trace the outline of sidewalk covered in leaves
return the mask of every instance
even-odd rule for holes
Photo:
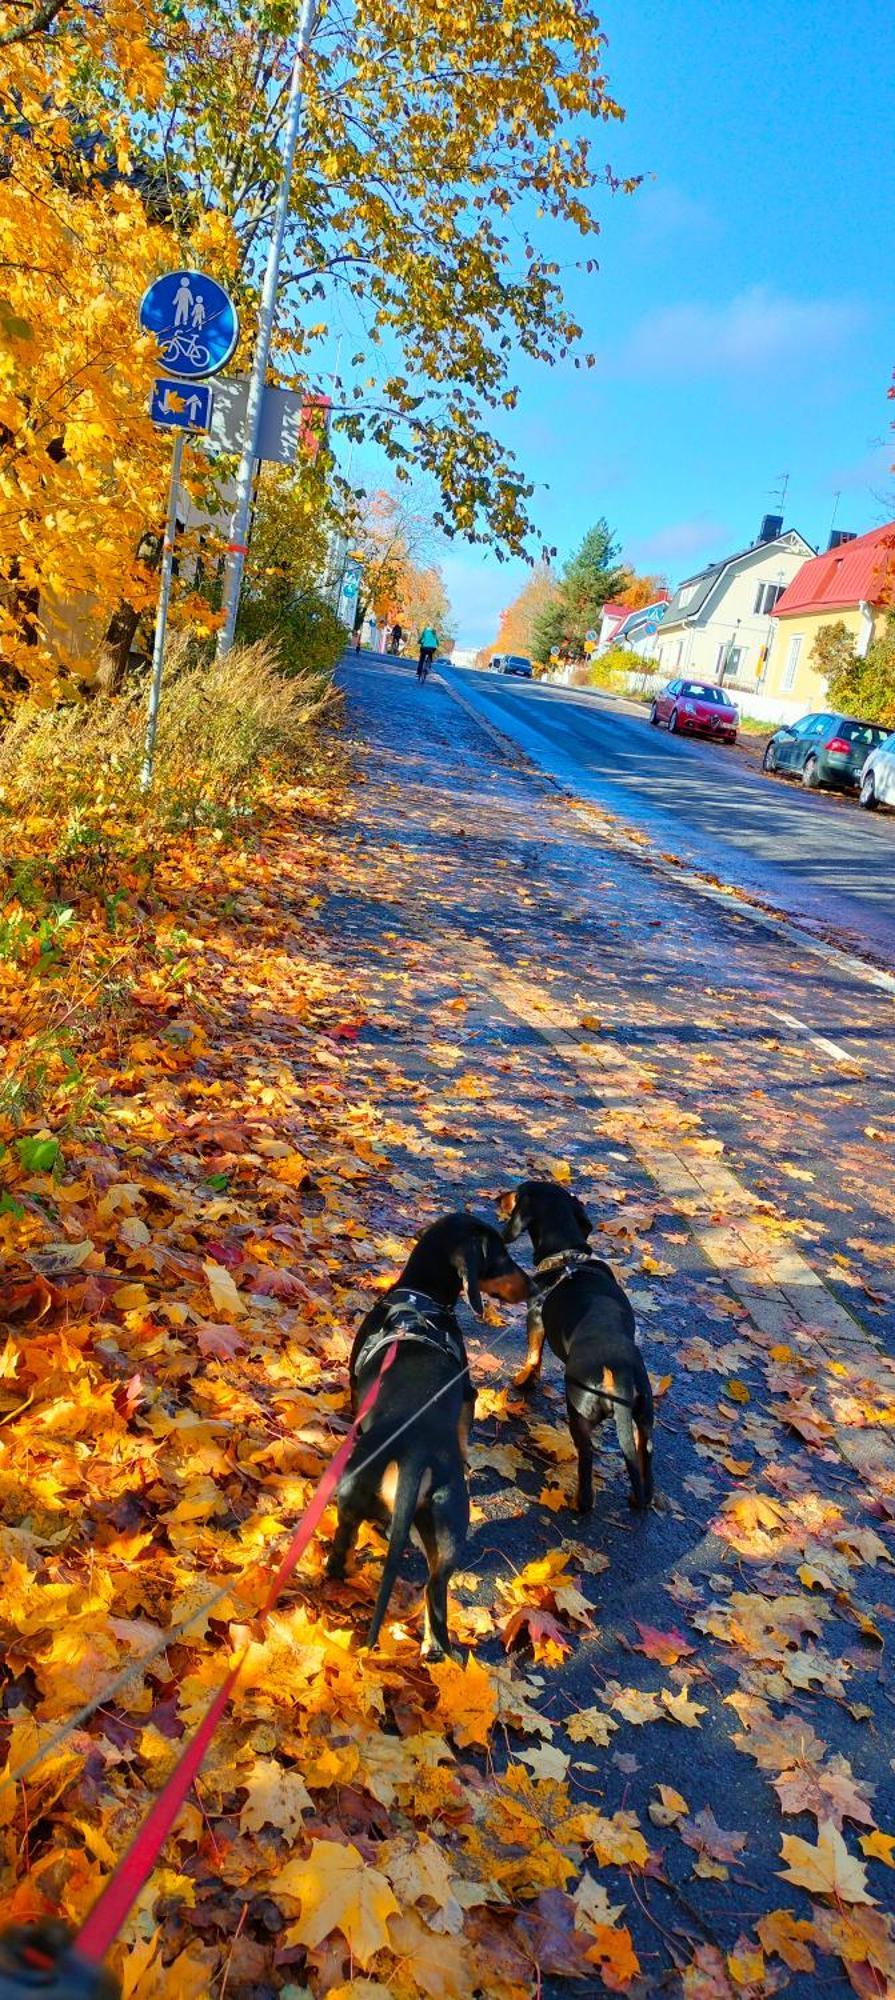
[[[623,1111],[512,1003],[511,979],[595,1038],[649,925],[620,858],[566,822],[436,689],[425,716],[408,681],[357,676],[352,691],[356,775],[278,794],[244,828],[169,842],[148,881],[82,882],[40,999],[60,1033],[37,1075],[34,967],[3,967],[11,1069],[27,1082],[3,1127],[6,1346],[0,1350],[1,1733],[7,1773],[28,1772],[0,1790],[8,1920],[58,1911],[78,1925],[247,1638],[249,1659],[200,1779],[114,1955],[128,1997],[274,1993],[440,2000],[606,1991],[747,2000],[776,1991],[884,1996],[895,1984],[893,1750],[886,1652],[893,1602],[895,1372],[869,1338],[844,1359],[813,1347],[796,1315],[772,1334],[704,1258],[677,1203],[645,1171],[635,1144],[636,1084]],[[524,1346],[521,1318],[495,1306],[469,1339],[479,1404],[472,1453],[473,1528],[451,1615],[463,1662],[419,1662],[421,1563],[407,1565],[378,1654],[359,1647],[382,1560],[380,1538],[365,1530],[348,1584],[324,1584],[325,1534],[263,1630],[253,1622],[280,1550],[346,1425],[346,1361],[357,1320],[427,1220],[467,1201],[483,1210],[533,1167],[573,1184],[597,1220],[597,1241],[630,1288],[658,1400],[656,1514],[641,1524],[628,1516],[621,1464],[607,1438],[593,1516],[571,1513],[572,1455],[556,1368],[527,1405],[509,1385]],[[718,1156],[693,1092],[676,1115],[674,1079],[662,1078],[662,1103],[639,1113],[697,1165]],[[863,1478],[836,1443],[847,1427],[884,1440]],[[561,892],[587,850],[591,920],[569,914]]]

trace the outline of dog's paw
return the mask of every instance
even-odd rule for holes
[[[346,1564],[344,1559],[335,1558],[331,1556],[326,1563],[324,1575],[326,1580],[340,1582],[346,1579]]]
[[[581,1515],[586,1515],[593,1511],[594,1502],[593,1493],[586,1495],[577,1495],[574,1504],[574,1510]]]
[[[533,1387],[537,1379],[537,1370],[525,1367],[512,1378],[512,1385],[519,1389],[525,1389]]]

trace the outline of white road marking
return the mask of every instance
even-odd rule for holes
[[[863,1073],[863,1067],[859,1059],[837,1043],[814,1032],[809,1026],[790,1014],[773,1008],[768,1007],[766,1011],[774,1018],[800,1034],[824,1054],[836,1062]]]

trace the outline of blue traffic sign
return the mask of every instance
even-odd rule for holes
[[[213,279],[198,271],[182,270],[157,279],[146,291],[139,310],[139,323],[144,332],[153,334],[157,340],[159,365],[172,375],[199,378],[217,373],[232,356],[240,333],[237,311],[227,292]]]
[[[213,390],[211,384],[162,378],[155,381],[150,402],[150,414],[153,422],[163,427],[178,428],[193,431],[207,431],[210,427],[213,398]]]

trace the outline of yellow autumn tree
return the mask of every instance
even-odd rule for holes
[[[117,607],[129,605],[134,622],[155,596],[169,447],[150,422],[147,407],[154,357],[152,343],[139,334],[138,307],[148,282],[180,259],[168,193],[133,145],[136,122],[150,115],[165,85],[165,69],[159,50],[163,12],[154,0],[102,0],[100,5],[25,5],[0,4],[0,109],[4,130],[0,188],[0,700],[27,691],[49,700],[66,687],[89,684],[102,669],[105,644],[114,645]],[[192,240],[202,242],[201,218]]]

